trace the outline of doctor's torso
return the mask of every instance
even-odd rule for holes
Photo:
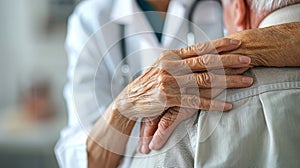
[[[98,65],[105,66],[109,75],[113,85],[121,85],[122,81],[113,79],[120,79],[122,64],[124,64],[124,54],[129,65],[130,75],[135,76],[148,67],[152,65],[159,56],[161,51],[169,49],[175,49],[187,46],[187,35],[190,28],[195,34],[195,42],[206,41],[222,37],[223,33],[222,23],[221,8],[220,4],[214,1],[202,2],[198,3],[192,18],[194,23],[189,25],[189,21],[186,19],[193,1],[182,1],[174,0],[170,2],[164,24],[162,32],[161,42],[159,42],[147,18],[135,0],[127,0],[105,1],[90,0],[94,2],[83,2],[79,6],[77,10],[82,10],[85,12],[80,15],[81,25],[84,30],[88,31],[85,43],[81,46],[82,50],[89,50],[89,53],[98,53],[91,57],[87,57],[81,54],[81,59],[94,58]],[[125,38],[126,53],[122,53],[122,48],[121,41],[123,35]],[[115,95],[122,89],[117,89]],[[124,24],[124,30],[120,27]],[[80,60],[76,62],[80,65]],[[121,88],[117,86],[113,88]],[[90,9],[85,10],[85,7]]]

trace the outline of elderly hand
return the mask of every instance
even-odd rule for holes
[[[159,77],[161,83],[157,84],[159,86],[163,86],[163,93],[172,95],[168,96],[175,99],[175,103],[158,110],[160,112],[147,116],[143,116],[143,121],[141,125],[140,135],[140,139],[138,147],[138,151],[145,154],[150,152],[150,149],[156,150],[161,148],[179,123],[184,120],[191,117],[198,109],[207,110],[227,111],[231,109],[231,105],[226,103],[225,106],[219,101],[209,99],[217,95],[225,88],[232,88],[249,87],[253,82],[251,78],[238,75],[236,74],[241,74],[247,70],[249,66],[249,59],[241,55],[224,55],[220,56],[215,53],[229,51],[239,48],[238,45],[231,44],[229,39],[224,38],[208,43],[200,43],[183,49],[164,52],[159,60],[158,64],[161,69],[164,70],[162,76]],[[212,49],[216,47],[216,51]],[[172,72],[168,74],[164,72]],[[155,109],[154,105],[151,109]],[[187,99],[189,95],[191,98]],[[191,69],[191,71],[186,70]]]
[[[300,22],[294,22],[296,23],[291,23],[268,27],[261,29],[254,29],[235,33],[229,36],[229,38],[240,39],[243,43],[238,49],[230,51],[223,51],[222,54],[241,54],[249,56],[252,59],[251,66],[275,66],[279,67],[286,66],[300,66],[300,56],[299,58],[300,50],[299,46],[300,44],[300,30],[299,32]],[[161,148],[178,124],[192,115],[195,110],[187,108],[181,108],[181,113],[178,112],[179,108],[175,107],[176,108],[169,108],[164,115],[151,120],[148,118],[144,118],[141,125],[140,138],[138,149],[141,153],[148,153],[151,149],[156,150]],[[223,89],[214,88],[213,90],[207,89],[199,89],[200,95],[203,97],[211,98],[219,94]],[[248,69],[246,68],[235,69],[228,68],[224,70],[226,74],[241,74]],[[212,70],[209,72],[219,73],[219,70]],[[193,92],[193,88],[189,91]],[[281,50],[278,48],[284,48]]]
[[[275,67],[292,66],[299,66],[300,64],[300,31],[300,22],[294,22],[258,29],[254,29],[238,32],[227,37],[231,38],[238,39],[242,41],[242,45],[239,49],[229,52],[225,52],[225,54],[242,54],[251,57],[252,62],[251,63],[252,66],[271,66]]]
[[[248,77],[237,75],[218,75],[205,71],[209,69],[228,68],[239,68],[248,67],[250,62],[250,58],[240,55],[235,55],[229,54],[220,56],[216,54],[217,52],[228,51],[238,48],[240,43],[234,40],[226,39],[225,38],[209,42],[196,44],[196,45],[178,50],[168,51],[163,52],[156,64],[127,86],[116,99],[113,106],[124,116],[132,120],[145,117],[156,117],[162,114],[163,112],[172,107],[181,107],[195,109],[226,111],[231,109],[231,104],[215,100],[211,100],[204,97],[199,96],[199,93],[189,93],[188,90],[195,88],[209,88],[213,87],[220,88],[228,88],[247,87],[252,84],[252,79]]]
[[[139,118],[154,118],[163,114],[162,118],[151,121],[145,122],[146,127],[142,126],[142,129],[146,129],[142,136],[152,135],[156,129],[155,125],[158,125],[157,138],[165,137],[159,142],[157,146],[152,146],[154,150],[161,147],[176,126],[175,125],[184,119],[191,117],[197,109],[208,110],[227,111],[232,108],[231,104],[220,101],[208,99],[212,96],[210,88],[233,88],[248,87],[253,83],[251,78],[239,75],[228,75],[211,73],[217,69],[232,68],[242,68],[249,67],[250,58],[240,55],[235,55],[229,54],[220,56],[216,53],[237,49],[241,45],[239,41],[224,38],[210,42],[200,43],[193,46],[177,50],[163,52],[160,58],[154,66],[150,68],[142,75],[126,87],[123,91],[117,98],[114,103],[114,107],[123,115],[132,120]],[[146,154],[149,150],[148,145],[150,141],[148,137],[140,142],[142,144],[141,150]],[[183,116],[177,117],[180,108]],[[176,123],[175,118],[180,118]],[[167,127],[172,125],[171,129]],[[240,73],[244,72],[243,68]],[[204,92],[200,92],[202,88]]]

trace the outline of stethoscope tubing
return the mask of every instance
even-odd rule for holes
[[[122,63],[121,67],[122,75],[124,82],[124,87],[130,82],[131,78],[130,73],[130,68],[127,59],[126,60],[127,52],[126,41],[125,34],[126,28],[125,30],[126,25],[122,24],[120,24],[120,28],[121,46],[121,53]],[[191,45],[195,43],[195,37],[194,33],[192,29],[193,17],[197,6],[199,2],[204,1],[209,1],[207,0],[195,0],[192,5],[187,15],[186,16],[189,22],[188,27],[187,40],[188,44],[186,45]],[[220,3],[221,6],[222,4],[220,0],[213,0]]]

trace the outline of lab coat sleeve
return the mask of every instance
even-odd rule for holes
[[[66,48],[68,55],[69,63],[67,72],[68,80],[64,90],[64,96],[66,101],[68,113],[68,125],[61,131],[60,138],[55,148],[55,153],[60,167],[67,168],[83,168],[87,167],[86,141],[88,136],[88,133],[93,124],[101,115],[111,101],[109,78],[108,70],[103,66],[99,67],[99,60],[101,63],[101,52],[97,46],[101,46],[101,33],[95,40],[92,37],[100,26],[98,14],[88,10],[97,8],[100,5],[84,1],[74,12],[69,18],[68,27],[68,31],[66,41]],[[95,83],[101,85],[97,85],[97,89],[95,89]]]

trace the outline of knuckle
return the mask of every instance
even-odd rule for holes
[[[160,129],[165,130],[169,127],[168,121],[167,120],[162,118],[158,126]]]
[[[199,58],[201,58],[201,61],[204,66],[208,66],[210,63],[211,57],[209,55],[205,55]]]
[[[183,55],[186,51],[188,49],[184,48],[181,48],[177,50],[179,55]]]
[[[210,104],[207,99],[204,98],[199,101],[199,106],[201,109],[208,110],[210,105],[208,104]]]
[[[178,50],[180,55],[185,55],[187,53],[191,53],[189,52],[193,51],[193,46],[189,46],[185,48],[181,48]]]
[[[160,55],[159,60],[169,60],[175,58],[173,57],[177,58],[179,56],[176,54],[177,52],[175,49],[174,51],[170,50],[165,50],[161,52]],[[180,49],[179,52],[180,54]]]
[[[163,82],[159,84],[159,96],[160,98],[162,94],[165,95],[168,91],[168,89],[164,82]]]
[[[168,90],[165,84],[164,83],[160,83],[162,84],[159,84],[159,90],[161,94],[164,94],[168,92]]]
[[[195,108],[199,107],[199,97],[194,95],[192,95],[188,97],[186,101],[188,107]]]
[[[204,66],[207,68],[219,65],[220,63],[220,61],[219,56],[211,55],[207,54],[207,55],[202,56],[203,61],[202,61]]]
[[[172,113],[167,112],[161,119],[158,126],[159,126],[159,128],[163,130],[167,130],[173,123],[176,119],[176,115],[172,115]]]
[[[158,82],[159,88],[161,88],[163,90],[169,87],[171,84],[172,83],[174,82],[174,78],[171,76],[164,73],[163,73],[159,75],[158,78]]]
[[[195,51],[198,52],[203,52],[206,48],[207,50],[207,43],[205,42],[201,43],[197,43],[195,46]]]
[[[204,52],[204,54],[209,52],[209,51],[211,47],[210,43],[208,42],[203,42],[195,44],[193,50],[194,48],[194,52],[195,52],[199,55],[203,54]]]
[[[200,86],[207,87],[211,86],[212,81],[214,77],[214,74],[207,72],[209,73],[201,73],[201,74],[197,76],[196,81],[197,79],[197,84]]]
[[[193,96],[190,102],[192,103],[192,107],[196,107],[194,108],[199,107],[199,104],[201,104],[201,98],[200,100],[197,96]]]
[[[158,68],[162,70],[167,70],[168,69],[169,61],[164,60],[160,60],[158,63]]]

